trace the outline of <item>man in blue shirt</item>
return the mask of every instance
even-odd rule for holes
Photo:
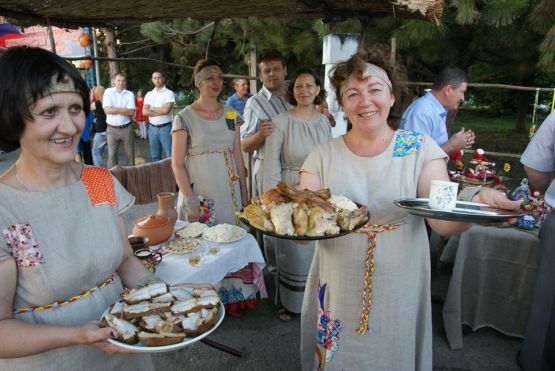
[[[235,93],[226,100],[226,105],[233,107],[243,117],[245,105],[248,99],[253,95],[249,93],[249,88],[247,79],[242,78],[237,78],[233,80],[234,84]]]
[[[449,67],[442,70],[435,79],[431,91],[414,101],[406,110],[403,114],[400,121],[400,127],[406,130],[423,133],[429,136],[447,153],[463,149],[469,149],[475,141],[474,133],[470,130],[465,131],[464,127],[458,132],[448,138],[446,125],[447,109],[456,109],[460,104],[464,102],[464,94],[467,88],[467,77],[464,71],[458,68]]]

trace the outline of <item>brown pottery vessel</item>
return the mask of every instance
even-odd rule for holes
[[[158,244],[167,240],[170,238],[173,232],[173,227],[168,217],[159,215],[148,215],[137,218],[134,222],[134,227],[132,232],[134,236],[148,237],[151,245]]]
[[[173,228],[178,218],[178,214],[175,207],[175,193],[171,192],[162,192],[157,194],[159,208],[157,212],[157,215],[165,216],[170,218],[170,222]]]

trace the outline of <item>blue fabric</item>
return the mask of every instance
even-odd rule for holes
[[[448,135],[446,127],[446,120],[447,112],[430,91],[423,96],[414,101],[406,110],[403,114],[400,121],[400,128],[409,131],[427,134],[440,146],[444,144],[448,141]]]
[[[408,155],[416,153],[420,150],[422,142],[425,137],[421,134],[403,130],[399,130],[396,136],[395,141],[395,145],[393,151],[393,157],[404,157]]]
[[[167,125],[163,127],[158,127],[154,125],[148,125],[148,137],[150,149],[151,159],[152,163],[158,161],[162,159],[161,154],[162,149],[163,151],[164,155],[163,159],[171,156],[171,152],[172,142],[171,133],[172,125]]]
[[[85,142],[89,142],[91,138],[90,133],[90,128],[95,118],[94,113],[93,114],[92,110],[86,118],[85,122],[85,126],[81,135],[81,140]]]
[[[93,164],[96,166],[101,167],[105,166],[104,156],[106,155],[107,151],[107,139],[106,132],[98,132],[94,134],[92,150]]]
[[[233,107],[241,116],[243,116],[246,100],[244,102],[235,92],[233,95],[229,97],[226,101],[226,105]],[[247,95],[247,99],[251,97],[253,95],[249,93]]]

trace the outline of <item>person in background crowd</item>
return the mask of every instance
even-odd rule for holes
[[[368,206],[370,218],[367,229],[338,238],[318,241],[306,286],[301,319],[301,360],[303,370],[325,369],[330,370],[356,369],[363,370],[432,370],[432,336],[429,251],[424,219],[412,215],[394,205],[395,200],[403,198],[428,197],[430,182],[435,179],[448,181],[445,153],[429,136],[391,128],[387,119],[398,95],[400,75],[384,53],[377,49],[353,55],[349,60],[337,64],[331,74],[331,82],[350,127],[346,134],[319,145],[309,154],[300,171],[300,189],[316,190],[329,187],[332,194],[345,196],[355,202]],[[510,201],[500,192],[488,188],[483,190],[469,189],[461,198],[509,209],[517,208],[520,202]],[[459,233],[468,228],[469,224],[428,219],[432,228],[441,235]]]
[[[107,115],[107,128],[106,132],[107,136],[108,154],[108,169],[116,165],[135,165],[134,142],[134,132],[131,123],[131,119],[135,111],[135,101],[133,93],[125,89],[126,85],[126,77],[122,74],[115,75],[115,87],[106,89],[103,98],[103,106],[104,110]],[[127,158],[125,162],[120,164],[118,160],[118,153],[120,144],[122,144]]]
[[[42,48],[14,47],[7,50],[0,58],[0,94],[3,103],[0,107],[0,150],[6,151],[21,147],[20,156],[14,165],[0,176],[0,339],[0,370],[129,370],[154,370],[153,365],[149,355],[133,354],[106,341],[118,335],[114,328],[100,328],[97,323],[105,310],[119,299],[124,286],[134,288],[157,280],[133,254],[121,214],[134,203],[134,199],[106,169],[84,165],[75,161],[75,151],[90,105],[88,88],[80,73],[64,59]]]
[[[135,113],[133,120],[138,126],[139,132],[139,139],[148,139],[148,116],[145,115],[143,111],[144,101],[143,93],[142,89],[138,89],[135,100],[135,104],[136,108]]]
[[[93,101],[91,104],[91,110],[95,115],[95,119],[93,122],[94,133],[92,151],[93,162],[95,166],[104,167],[106,163],[105,158],[107,151],[107,145],[106,130],[107,126],[106,119],[106,115],[103,109],[102,102],[105,89],[104,87],[99,85],[93,88],[92,93],[93,97]]]
[[[533,189],[545,194],[545,203],[553,209],[541,225],[538,258],[538,266],[535,286],[526,329],[519,357],[520,364],[523,370],[530,371],[536,371],[555,370],[555,276],[553,269],[555,262],[555,184],[554,176],[555,168],[555,112],[552,112],[544,121],[532,139],[522,156],[521,161],[525,168],[526,174]]]
[[[248,80],[243,78],[237,78],[233,80],[234,85],[235,93],[226,100],[226,105],[233,107],[242,116],[244,115],[244,111],[245,105],[248,99],[253,95],[249,93],[249,87]]]
[[[93,161],[91,149],[91,128],[93,124],[95,118],[93,112],[90,112],[87,116],[85,122],[85,126],[82,132],[79,142],[77,150],[77,155],[80,161],[88,165],[93,165]]]
[[[400,122],[400,128],[406,130],[426,134],[432,138],[446,153],[463,149],[470,149],[474,143],[475,136],[472,130],[465,130],[463,128],[449,138],[446,125],[447,110],[457,109],[464,101],[464,94],[467,89],[467,83],[468,79],[466,73],[458,68],[449,67],[444,69],[436,76],[430,92],[412,102],[402,115]]]
[[[320,79],[314,71],[308,68],[301,68],[293,75],[286,93],[286,98],[294,108],[284,113],[279,114],[272,119],[274,130],[272,134],[266,138],[265,147],[265,158],[262,168],[262,188],[264,192],[274,187],[281,181],[287,184],[294,185],[299,184],[299,170],[307,156],[314,147],[331,139],[331,130],[327,118],[316,110],[315,104],[321,104],[325,99],[325,92]],[[274,247],[275,255],[271,261],[277,261],[277,272],[280,302],[283,307],[278,310],[278,318],[285,321],[291,320],[291,313],[301,313],[303,294],[314,250],[314,243],[305,244],[301,246],[293,241],[269,237],[265,239],[265,245],[271,243]]]
[[[173,117],[172,110],[175,103],[175,93],[165,87],[165,78],[161,71],[155,71],[152,75],[152,81],[155,88],[147,93],[144,104],[144,114],[149,116],[150,123],[149,128],[149,142],[151,158],[153,162],[158,161],[162,159],[161,150],[164,158],[171,156],[172,148],[171,126]]]
[[[249,152],[254,151],[253,156],[254,163],[252,167],[252,181],[254,184],[250,190],[251,196],[256,197],[260,192],[260,181],[258,173],[262,165],[264,154],[264,145],[266,137],[273,132],[273,126],[271,120],[274,116],[287,111],[293,107],[285,100],[284,96],[286,91],[284,84],[287,71],[283,58],[279,52],[275,50],[269,50],[259,56],[259,77],[263,84],[263,86],[258,93],[249,98],[245,106],[244,115],[244,123],[241,127],[241,144],[243,152]]]
[[[334,117],[329,111],[329,107],[327,101],[324,99],[321,103],[316,105],[316,110],[324,115],[327,119],[330,126],[330,127],[334,127],[336,126],[336,122]]]

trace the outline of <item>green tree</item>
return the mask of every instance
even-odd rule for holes
[[[429,80],[433,72],[448,64],[456,65],[469,72],[472,82],[491,82],[533,86],[540,81],[550,80],[555,82],[553,75],[555,71],[555,2],[551,0],[460,0],[452,6],[446,8],[441,18],[435,23],[418,20],[401,21],[391,33],[396,40],[409,74],[412,78]],[[530,112],[530,104],[533,98],[530,92],[518,92],[509,94],[506,107],[517,107],[517,119],[514,130],[525,131],[525,115]],[[475,90],[471,94],[480,99],[492,95],[492,92],[482,93]]]

